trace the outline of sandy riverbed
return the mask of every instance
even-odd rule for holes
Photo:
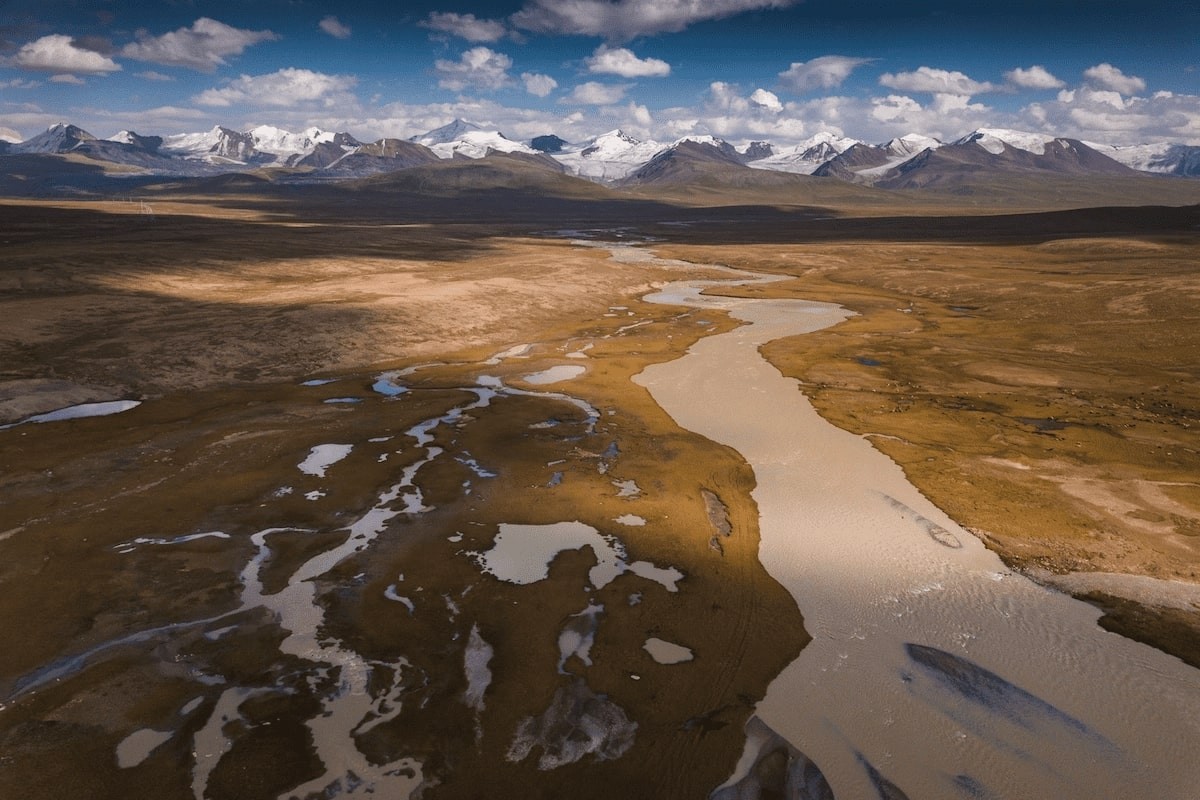
[[[723,309],[749,325],[696,343],[684,358],[649,368],[637,378],[682,426],[736,448],[755,470],[764,566],[794,594],[815,639],[773,683],[756,716],[819,767],[837,796],[863,797],[890,785],[911,797],[1124,796],[1188,797],[1200,775],[1187,756],[1200,738],[1200,673],[1168,655],[1100,630],[1097,610],[1014,575],[974,537],[919,495],[897,466],[862,438],[835,428],[817,415],[792,379],[785,378],[758,353],[765,342],[837,324],[847,313],[828,304],[698,296],[695,282],[671,285],[648,300]],[[746,775],[757,753],[749,746],[736,780]]]

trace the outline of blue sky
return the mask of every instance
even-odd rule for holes
[[[761,139],[793,144],[823,130],[876,142],[912,131],[951,139],[983,126],[1042,131],[1109,143],[1176,141],[1200,144],[1200,5],[1191,0],[994,2],[806,0],[534,0],[511,2],[330,3],[317,0],[169,0],[152,4],[119,0],[0,0],[0,135],[27,137],[58,121],[71,121],[102,137],[123,129],[162,134],[268,124],[296,131],[310,126],[348,131],[361,139],[419,134],[459,116],[522,139],[551,132],[578,141],[618,126],[639,137],[663,140],[707,132],[738,142]]]

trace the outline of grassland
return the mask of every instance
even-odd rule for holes
[[[674,207],[657,202],[542,198],[503,209],[489,225],[458,200],[391,203],[386,185],[362,190],[369,207],[342,195],[154,194],[150,216],[137,201],[6,201],[0,271],[0,424],[69,404],[128,397],[148,402],[117,417],[0,430],[0,627],[22,642],[0,657],[0,796],[127,798],[155,785],[161,797],[192,797],[192,741],[230,685],[253,691],[226,729],[231,747],[207,779],[211,797],[271,798],[320,772],[307,725],[331,683],[277,648],[286,633],[264,608],[241,608],[243,571],[256,552],[251,535],[278,526],[263,573],[267,592],[280,589],[304,560],[334,545],[422,453],[406,432],[469,402],[482,374],[535,393],[523,377],[551,365],[586,365],[584,376],[549,388],[586,400],[601,414],[591,429],[576,407],[538,394],[510,393],[435,432],[445,456],[422,468],[418,481],[428,512],[389,523],[384,536],[318,581],[325,633],[377,664],[399,711],[354,742],[377,763],[408,753],[424,763],[432,797],[518,796],[536,785],[543,795],[697,797],[727,778],[742,748],[742,725],[771,679],[809,640],[792,599],[758,564],[754,476],[736,452],[680,430],[629,377],[734,324],[724,317],[643,304],[638,297],[679,273],[612,262],[603,251],[570,246],[560,229],[603,225],[610,235],[654,234],[659,255],[789,275],[793,280],[749,291],[839,302],[858,316],[830,330],[770,344],[765,352],[835,425],[871,437],[939,507],[976,532],[1010,564],[1049,582],[1097,572],[1153,577],[1167,599],[1130,583],[1071,587],[1110,612],[1104,624],[1200,664],[1195,607],[1187,602],[1200,570],[1200,345],[1197,211],[1189,209],[961,217],[927,205],[918,217],[820,207]],[[623,541],[630,558],[683,571],[678,593],[630,574],[587,593],[589,550],[562,553],[543,582],[513,586],[483,575],[468,553],[486,550],[501,523],[538,524],[577,519]],[[546,772],[507,757],[514,730],[577,677],[638,722],[637,744],[625,757]],[[465,703],[464,646],[474,625],[494,650],[486,709],[477,718]],[[558,636],[591,601],[606,607],[590,658],[561,658]],[[296,469],[313,445],[354,442],[354,453],[321,480]],[[170,731],[170,739],[133,767],[120,768],[113,753],[133,731]],[[672,667],[654,662],[641,647],[649,636],[688,645],[697,658]],[[370,390],[379,372],[419,366],[395,400]],[[215,531],[227,534],[166,545],[128,543]],[[732,523],[728,538],[714,528],[714,496]],[[62,676],[26,692],[29,680],[59,663]],[[523,342],[529,350],[495,362],[493,354]],[[614,482],[635,481],[641,494],[624,498]],[[486,479],[470,469],[471,459],[497,473]],[[637,528],[615,522],[626,514],[646,520]]]

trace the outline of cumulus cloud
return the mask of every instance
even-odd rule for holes
[[[121,66],[110,58],[97,52],[78,46],[69,35],[51,34],[23,45],[11,59],[10,63],[14,66],[29,70],[60,73],[103,74],[122,70]]]
[[[137,32],[137,40],[123,48],[122,55],[139,60],[172,66],[181,66],[204,72],[213,72],[217,67],[226,65],[226,57],[239,55],[247,48],[257,43],[279,39],[278,35],[268,30],[256,31],[236,28],[207,17],[203,17],[196,20],[190,28],[183,28],[158,36],[152,36],[145,30]]]
[[[466,50],[457,61],[442,59],[437,60],[434,67],[439,87],[459,92],[469,87],[479,90],[496,90],[510,83],[509,69],[513,63],[511,57],[482,46]]]
[[[50,77],[49,81],[56,83],[75,85],[85,85],[86,82],[82,79],[72,74],[57,74]]]
[[[871,59],[832,55],[815,58],[806,62],[793,62],[787,71],[779,73],[780,82],[783,87],[795,93],[804,93],[818,89],[830,89],[841,85],[857,67],[870,63]]]
[[[285,68],[273,73],[253,76],[243,75],[221,88],[208,89],[192,98],[199,105],[225,107],[242,104],[249,104],[282,107],[319,102],[328,105],[349,99],[347,94],[357,81],[353,76],[324,74],[305,69]]]
[[[1085,86],[1076,90],[1060,92],[1054,101],[1032,104],[1023,110],[1023,125],[1047,132],[1100,143],[1129,145],[1144,142],[1165,141],[1200,145],[1200,96],[1160,92],[1150,97],[1123,97],[1118,91]]]
[[[774,113],[778,113],[783,110],[783,106],[776,94],[758,87],[749,97],[750,102],[754,105],[768,110]]]
[[[352,31],[350,27],[340,22],[336,16],[329,15],[322,18],[318,25],[319,29],[331,36],[338,39],[347,39],[351,37]]]
[[[673,109],[659,117],[664,117],[671,133],[675,137],[692,134],[709,134],[728,139],[773,139],[776,143],[795,140],[804,135],[809,124],[801,117],[806,115],[801,106],[783,103],[773,93],[760,88],[748,96],[743,96],[736,85],[719,81],[711,83],[703,104],[699,109]]]
[[[590,105],[604,106],[616,104],[624,97],[625,92],[628,87],[624,85],[604,84],[599,82],[589,81],[576,86],[567,99],[568,102]]]
[[[1064,87],[1065,83],[1052,74],[1042,66],[1034,65],[1026,69],[1016,68],[1005,73],[1005,79],[1011,84],[1019,88],[1034,89],[1055,89]]]
[[[996,126],[1006,126],[1009,117],[1000,115],[993,109],[983,104],[970,102],[969,96],[953,94],[935,94],[931,102],[924,104],[906,95],[891,94],[884,97],[874,97],[870,99],[865,122],[875,122],[875,129],[892,136],[916,132],[945,140],[958,137],[979,127]],[[870,125],[864,124],[863,129],[870,129]]]
[[[639,125],[641,130],[647,130],[654,120],[648,109],[645,105],[640,105],[630,101],[624,109],[631,119]]]
[[[880,76],[879,83],[884,86],[901,91],[954,95],[970,97],[979,94],[994,91],[996,87],[987,82],[979,82],[958,71],[950,71],[922,66],[915,71],[894,74],[886,73]]]
[[[681,31],[696,22],[719,19],[754,10],[782,8],[794,5],[797,0],[661,0],[530,0],[510,18],[514,26],[537,33],[598,36],[611,40],[629,40],[642,36]]]
[[[41,81],[31,80],[24,80],[19,78],[6,81],[0,81],[0,89],[32,89],[41,85]]]
[[[553,77],[543,74],[525,72],[521,74],[521,78],[528,93],[538,97],[546,97],[559,85]]]
[[[627,48],[613,48],[603,44],[594,51],[593,55],[585,60],[589,72],[599,74],[611,74],[626,78],[649,77],[664,77],[670,75],[671,67],[666,61],[654,58],[640,58]]]
[[[1126,95],[1132,95],[1146,89],[1146,83],[1141,77],[1127,76],[1118,68],[1108,63],[1102,63],[1085,70],[1083,74],[1085,78],[1099,86]]]
[[[176,80],[172,76],[151,70],[134,73],[135,76],[148,80],[160,82],[167,82]]]
[[[506,25],[501,21],[477,18],[474,14],[461,14],[450,12],[432,12],[420,25],[438,32],[451,35],[472,42],[496,42],[507,34]]]
[[[526,139],[552,132],[570,141],[580,141],[604,129],[597,126],[596,119],[574,108],[549,110],[502,105],[491,98],[459,97],[453,101],[424,104],[391,103],[368,110],[358,110],[348,115],[340,108],[328,113],[292,112],[284,111],[272,116],[272,122],[294,131],[313,126],[326,130],[348,131],[361,140],[367,141],[383,137],[407,138],[439,127],[456,118],[468,119],[486,129],[496,129],[515,139]],[[622,105],[604,109],[604,123],[635,131],[637,112]]]

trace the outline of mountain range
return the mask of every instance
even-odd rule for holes
[[[932,189],[959,193],[986,177],[1048,176],[1117,179],[1148,175],[1200,177],[1200,146],[1175,143],[1115,146],[1035,133],[998,129],[979,129],[949,143],[914,133],[878,145],[822,132],[799,144],[781,147],[759,140],[739,147],[713,136],[690,136],[668,143],[640,140],[616,129],[573,144],[551,134],[520,142],[461,119],[408,140],[389,138],[364,143],[348,133],[312,128],[296,133],[265,125],[241,131],[217,125],[209,131],[161,136],[122,131],[103,140],[73,125],[60,123],[24,142],[0,141],[0,172],[4,172],[5,156],[81,158],[125,175],[196,177],[256,171],[277,180],[301,183],[363,178],[456,160],[478,160],[494,153],[534,159],[545,168],[615,187],[678,186],[694,182],[739,185],[777,185],[764,171],[828,179],[882,189]]]

